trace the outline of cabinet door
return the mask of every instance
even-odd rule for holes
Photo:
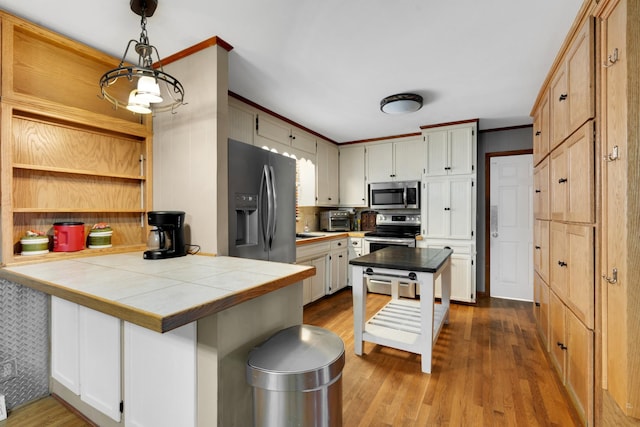
[[[466,179],[451,179],[449,182],[449,210],[447,211],[445,206],[445,212],[449,212],[450,218],[449,237],[456,239],[472,239],[473,224],[475,220],[472,216],[472,205],[473,201],[472,192],[474,185],[473,180],[464,178]]]
[[[568,95],[568,87],[566,66],[563,64],[558,69],[551,84],[550,91],[551,134],[551,142],[550,151],[559,145],[567,136],[569,108]]]
[[[594,249],[594,231],[591,226],[571,225],[567,225],[567,237],[569,249],[568,254],[569,284],[568,282],[568,304],[584,324],[590,329],[594,329]]]
[[[565,217],[567,221],[576,222],[593,223],[595,218],[594,185],[594,143],[593,122],[589,121],[567,139],[564,149],[567,162],[565,176],[567,183],[557,185],[565,188],[559,192],[565,192],[567,200]]]
[[[550,219],[550,204],[549,197],[550,199],[549,184],[549,158],[547,158],[535,167],[534,172],[534,218],[539,219]]]
[[[291,135],[291,147],[312,154],[316,154],[316,139],[312,135],[293,129],[292,128]]]
[[[550,158],[550,201],[551,219],[563,221],[565,218],[568,182],[566,153],[563,146],[551,153]]]
[[[425,147],[426,153],[425,176],[440,176],[447,175],[448,159],[448,131],[444,130],[439,131],[429,131],[425,136],[426,143]]]
[[[107,415],[119,423],[121,416],[120,409],[121,393],[121,320],[85,307],[79,307],[80,347],[80,356],[81,400]]]
[[[367,158],[367,179],[368,183],[383,182],[387,182],[393,180],[394,176],[393,165],[393,144],[389,142],[390,143],[376,144],[367,146],[366,152]]]
[[[125,417],[127,426],[152,426],[157,427],[196,426],[197,377],[196,366],[196,321],[162,334],[125,322],[124,331],[124,339]]]
[[[331,276],[328,288],[328,294],[331,294],[347,286],[347,272],[348,254],[348,250],[346,249],[336,252],[332,252],[330,256],[331,266]]]
[[[289,126],[265,115],[258,115],[258,124],[256,127],[256,131],[258,139],[265,138],[270,141],[272,141],[282,145],[289,146],[291,145],[290,139],[291,135],[291,130]],[[263,144],[269,146],[269,143],[265,141],[261,141],[258,145],[262,146]]]
[[[421,137],[412,140],[400,141],[394,143],[394,180],[400,181],[413,180],[420,180],[424,166],[425,153],[424,152],[424,143]]]
[[[79,341],[79,305],[56,297],[51,297],[51,374],[53,378],[77,395],[80,395],[80,364]]]
[[[535,220],[534,227],[534,269],[547,284],[549,281],[549,258],[550,254],[549,241],[549,221]]]
[[[228,105],[229,129],[229,138],[249,144],[253,144],[253,140],[255,124],[255,115],[250,112],[232,105]]]
[[[568,297],[568,282],[569,278],[568,261],[568,246],[566,230],[566,225],[562,223],[551,222],[550,229],[550,286],[552,290],[564,299]]]
[[[314,301],[326,295],[326,282],[327,258],[326,256],[322,256],[311,261],[310,264],[316,268],[316,275],[312,277],[311,288],[311,301]]]
[[[542,99],[534,117],[534,124],[533,129],[534,135],[533,139],[534,159],[534,165],[536,165],[549,153],[550,125],[550,117],[549,96],[547,91],[545,96]]]
[[[472,127],[463,127],[465,128],[455,129],[448,132],[449,136],[448,152],[448,175],[463,175],[470,174],[474,172],[475,157],[473,139],[473,131]]]
[[[550,293],[549,305],[550,335],[550,352],[552,363],[558,372],[563,385],[565,382],[565,349],[566,345],[565,336],[565,307],[560,298],[552,290]]]
[[[423,218],[423,234],[430,238],[445,238],[449,236],[449,224],[450,218],[449,211],[444,209],[449,208],[449,180],[445,178],[441,179],[429,179],[423,185],[424,190],[422,198],[423,200],[423,211],[425,215]]]
[[[569,99],[569,114],[568,118],[569,134],[578,129],[581,125],[594,116],[594,82],[595,74],[594,69],[595,59],[594,52],[595,48],[594,37],[594,23],[592,18],[587,20],[573,41],[567,56],[568,80],[569,91],[568,95]]]
[[[549,351],[549,287],[541,278],[538,274],[534,274],[534,293],[535,297],[534,312],[536,316],[537,325],[543,344],[543,348],[547,351]]]
[[[567,360],[566,367],[566,386],[582,419],[587,420],[586,425],[592,425],[593,410],[594,382],[593,368],[594,352],[594,343],[593,332],[586,327],[570,310],[566,310],[566,356]]]
[[[334,144],[322,142],[318,142],[316,158],[317,160],[317,175],[316,184],[317,204],[321,206],[337,206],[339,202],[338,191],[338,174],[339,162],[338,147]]]
[[[340,206],[352,206],[356,207],[367,206],[367,195],[365,177],[365,148],[363,144],[352,146],[340,147],[339,153],[340,155],[339,159],[340,201]]]
[[[308,159],[302,158],[296,160],[297,176],[297,188],[298,192],[297,197],[298,197],[297,202],[298,206],[316,206],[316,166],[315,155],[312,158]]]

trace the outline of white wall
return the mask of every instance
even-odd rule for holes
[[[221,47],[214,45],[163,67],[165,71],[177,78],[184,86],[186,104],[177,109],[176,115],[168,112],[158,114],[154,117],[153,166],[153,210],[181,210],[186,212],[186,242],[201,246],[201,253],[227,253],[226,244],[219,245],[218,240],[226,242],[227,211],[226,206],[226,179],[228,64],[228,52]],[[223,177],[222,182],[217,179],[219,175]]]

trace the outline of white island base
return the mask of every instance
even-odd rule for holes
[[[356,355],[363,355],[363,342],[365,341],[414,353],[421,355],[421,367],[423,373],[431,373],[433,347],[444,324],[448,323],[450,299],[450,258],[434,273],[428,272],[413,272],[405,270],[378,268],[371,268],[364,266],[352,265],[354,313],[354,346]],[[367,284],[368,279],[391,281],[391,301],[367,321],[366,319],[366,306]],[[420,285],[420,300],[399,299],[399,284],[413,282]],[[436,279],[442,276],[442,296],[440,305],[434,302],[434,284]]]

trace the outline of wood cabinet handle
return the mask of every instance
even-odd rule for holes
[[[541,131],[536,131],[535,136],[537,136],[541,135]]]
[[[536,188],[535,193],[541,193],[541,190],[537,189]]]
[[[563,101],[567,99],[568,98],[568,94],[561,94],[559,97],[559,101]]]

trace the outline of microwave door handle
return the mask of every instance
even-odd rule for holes
[[[404,206],[406,209],[407,205],[407,188],[408,187],[404,186],[403,191],[403,200]]]

